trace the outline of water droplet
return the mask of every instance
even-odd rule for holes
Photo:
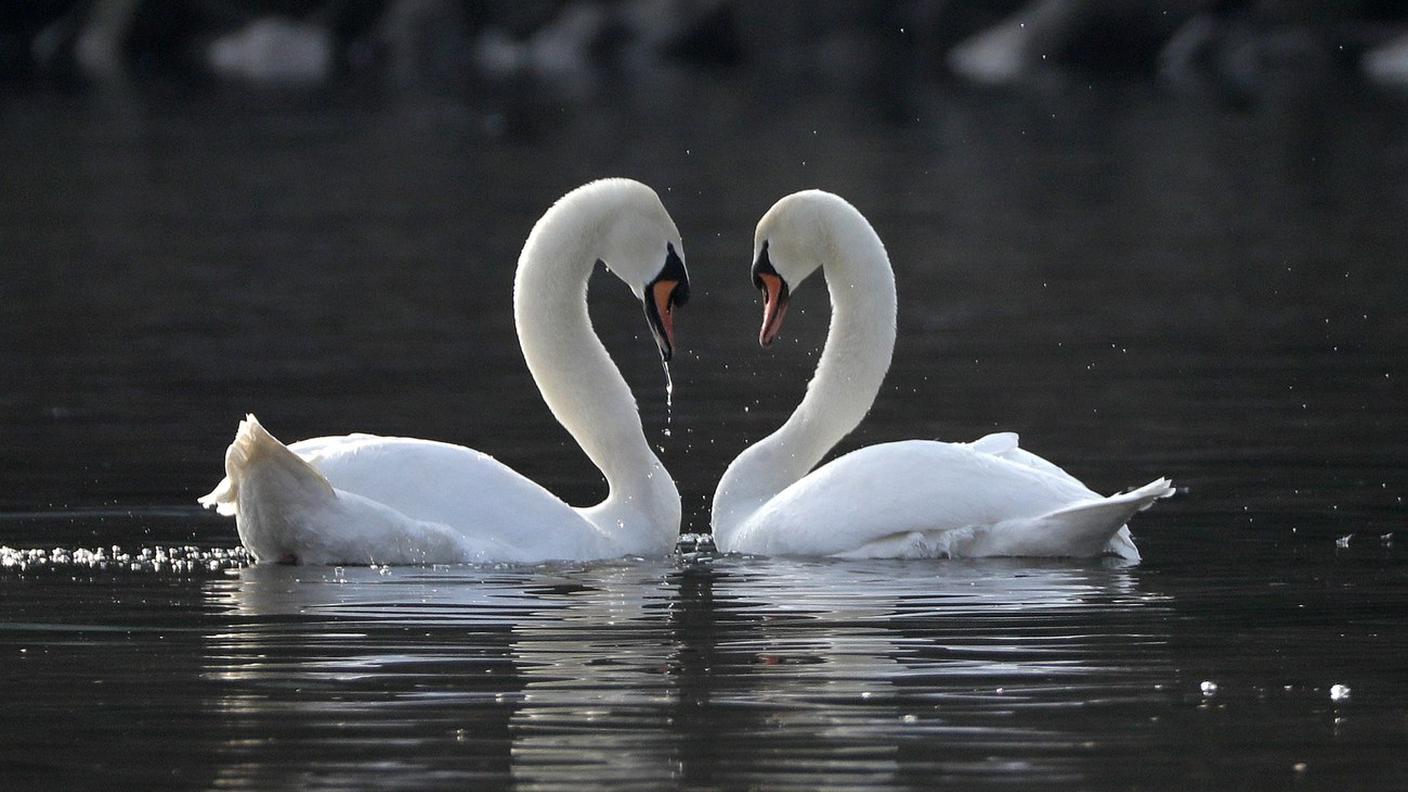
[[[672,421],[673,384],[668,362],[662,361],[662,367],[664,371],[666,382],[666,426],[664,430],[664,435],[669,438],[671,434],[670,426]]]

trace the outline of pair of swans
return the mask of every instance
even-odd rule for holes
[[[552,413],[606,477],[610,494],[595,507],[575,508],[486,454],[437,441],[356,434],[282,444],[249,415],[225,454],[226,478],[200,503],[236,518],[240,538],[257,560],[305,563],[539,562],[669,554],[678,538],[682,506],[675,483],[647,444],[632,393],[591,326],[586,304],[587,278],[600,260],[640,298],[661,355],[668,362],[674,349],[674,313],[690,294],[680,234],[655,192],[638,182],[611,178],[576,188],[553,205],[533,227],[520,257],[514,287],[514,315],[524,359]],[[711,514],[715,543],[724,552],[855,557],[1139,556],[1125,525],[1132,514],[1173,493],[1165,479],[1116,496],[1101,497],[1055,465],[1018,447],[1015,433],[992,434],[970,444],[910,441],[864,447],[812,471],[824,455],[859,423],[873,403],[890,362],[895,339],[896,295],[892,270],[881,241],[863,216],[837,195],[808,190],[779,200],[757,225],[753,278],[766,297],[760,341],[767,346],[780,331],[791,294],[814,271],[824,266],[834,312],[829,337],[804,399],[785,425],[734,459],[718,485]]]

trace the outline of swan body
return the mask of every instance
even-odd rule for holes
[[[314,438],[284,446],[251,415],[242,422],[225,456],[226,478],[200,503],[236,518],[240,538],[256,559],[309,563],[433,563],[583,560],[669,553],[678,534],[682,506],[675,483],[647,445],[631,391],[592,330],[586,307],[586,284],[596,261],[602,260],[641,297],[664,359],[673,352],[673,310],[688,298],[688,283],[678,231],[654,192],[637,182],[615,178],[584,185],[558,201],[533,228],[520,258],[514,292],[515,319],[525,360],[553,414],[606,476],[610,490],[605,502],[577,509],[490,456],[462,446],[428,440],[359,434]]]
[[[1174,491],[1165,478],[1117,496],[1103,497],[1051,462],[1021,448],[1015,433],[994,433],[969,444],[915,440],[874,445],[849,453],[813,470],[825,454],[858,424],[871,407],[890,363],[895,337],[897,299],[892,271],[882,243],[864,216],[839,197],[820,191],[806,191],[783,198],[760,221],[756,235],[754,277],[766,300],[761,342],[766,346],[777,336],[791,292],[813,271],[824,267],[833,308],[831,329],[815,375],[800,406],[780,429],[744,451],[728,468],[716,489],[711,518],[715,541],[721,551],[764,554],[887,558],[1020,556],[1085,557],[1110,554],[1137,561],[1140,555],[1125,525],[1133,514]]]

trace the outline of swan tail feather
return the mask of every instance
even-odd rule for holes
[[[1175,491],[1168,479],[1160,478],[1142,487],[1095,501],[1084,502],[1048,514],[1040,519],[1056,536],[1073,548],[1084,548],[1091,551],[1079,555],[1097,555],[1107,552],[1137,561],[1139,554],[1125,525],[1133,515],[1148,508],[1157,500],[1171,496]]]
[[[1142,503],[1138,508],[1139,512],[1149,508],[1157,500],[1169,497],[1175,494],[1176,490],[1169,479],[1162,477],[1146,485],[1114,497],[1132,497]]]
[[[1129,561],[1137,562],[1142,560],[1142,555],[1133,541],[1127,525],[1120,528],[1105,545],[1105,553]]]
[[[306,554],[329,514],[335,513],[338,495],[324,475],[265,430],[252,413],[241,422],[225,457],[226,479],[199,502],[208,506],[212,505],[223,514],[235,514],[241,541],[257,560],[279,560],[297,562]]]
[[[268,432],[252,413],[240,422],[235,438],[227,449],[225,457],[226,476],[213,491],[197,500],[201,505],[214,509],[222,515],[241,515],[256,493],[262,499],[308,504],[328,501],[337,497],[334,489],[325,476]]]
[[[961,556],[1093,557],[1108,553],[1132,560],[1139,560],[1139,553],[1128,533],[1126,523],[1136,513],[1147,508],[1159,499],[1172,495],[1174,490],[1169,481],[1162,478],[1137,489],[1105,498],[1082,501],[1035,518],[1020,519],[999,523],[986,530],[977,531],[952,545],[951,554]]]
[[[209,493],[197,499],[198,504],[208,509],[213,509],[222,516],[235,516],[235,506],[237,495],[233,480],[227,476],[221,480],[217,486]]]

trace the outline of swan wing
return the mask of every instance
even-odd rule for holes
[[[594,552],[604,552],[605,536],[574,509],[545,488],[487,454],[459,445],[423,439],[356,434],[347,436],[315,438],[291,444],[288,448],[322,473],[335,488],[374,501],[414,519],[447,525],[463,535],[494,540],[519,551],[513,555],[536,559],[594,557]]]
[[[1014,432],[999,432],[987,435],[966,445],[975,450],[995,456],[1007,461],[1057,477],[1082,490],[1091,498],[1101,497],[1086,487],[1083,483],[1055,464],[1034,453],[1020,447],[1018,434]]]
[[[907,441],[866,447],[831,461],[769,500],[740,530],[738,545],[754,553],[871,556],[1017,555],[1097,555],[1123,524],[1123,519],[1108,526],[1091,553],[1088,538],[1066,549],[1046,535],[1052,530],[1048,516],[1104,500],[1059,468],[1017,446],[1016,435],[1002,434],[965,445],[932,441]],[[1007,542],[977,542],[999,528]],[[1042,538],[1027,548],[1016,539]],[[1100,519],[1110,519],[1113,512],[1103,511]]]
[[[226,456],[227,477],[200,503],[237,517],[242,540],[261,559],[291,558],[307,563],[408,563],[482,561],[524,562],[617,555],[606,536],[558,497],[488,455],[460,446],[433,441],[362,434],[316,438],[286,446],[267,433],[251,415],[242,424]]]
[[[1081,488],[1092,500],[1103,497],[1090,489],[1063,469],[1040,456],[1019,446],[1019,438],[1016,432],[1001,432],[987,435],[969,444],[973,448],[987,452],[1011,462],[1035,469],[1066,480],[1072,485]],[[1130,561],[1138,561],[1141,557],[1127,526],[1122,526],[1108,542],[1105,551]]]

